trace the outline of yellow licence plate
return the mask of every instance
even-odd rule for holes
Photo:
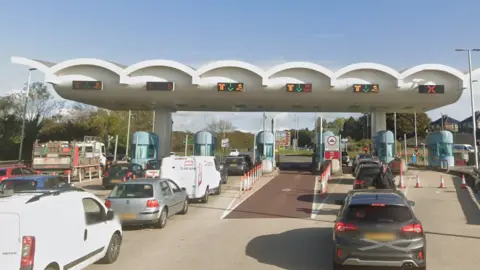
[[[365,238],[378,241],[391,241],[395,240],[396,236],[395,234],[391,233],[366,233],[364,234]]]
[[[136,214],[120,214],[120,219],[123,220],[127,220],[136,219]]]
[[[230,164],[231,167],[236,167],[238,165],[236,164]]]
[[[373,190],[371,189],[376,189],[376,187],[374,186],[369,186],[368,189]]]
[[[111,183],[119,183],[122,181],[120,180],[111,180]]]

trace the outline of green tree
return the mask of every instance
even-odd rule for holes
[[[414,118],[414,114],[403,114],[397,113],[397,136],[403,137],[403,134],[407,134],[407,137],[411,137],[414,136],[415,124]],[[417,125],[417,136],[424,138],[426,137],[426,132],[431,121],[431,120],[426,113],[416,113]],[[394,116],[392,112],[391,114],[387,114],[387,129],[394,132]]]

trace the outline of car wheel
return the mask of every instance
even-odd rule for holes
[[[208,203],[209,199],[209,192],[208,187],[205,192],[205,194],[201,200],[202,203]]]
[[[220,195],[221,193],[221,188],[222,184],[220,182],[218,186],[218,187],[215,192],[215,195]]]
[[[188,198],[185,198],[185,202],[184,200],[182,211],[181,210],[180,214],[184,215],[188,213],[189,205],[189,203]]]
[[[164,228],[167,224],[168,216],[168,212],[165,208],[161,211],[158,222],[155,224],[155,228],[159,228],[160,229]]]
[[[101,260],[103,263],[110,264],[114,263],[117,259],[119,255],[122,242],[122,240],[119,234],[115,233],[112,236],[105,255]]]

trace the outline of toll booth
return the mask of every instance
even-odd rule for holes
[[[426,140],[428,152],[428,166],[446,168],[454,166],[453,143],[453,135],[450,131],[442,130],[443,131],[433,132],[428,135]]]
[[[275,138],[274,133],[270,132],[260,131],[256,136],[256,140],[255,138],[256,143],[255,156],[256,161],[254,162],[261,162],[263,159],[270,160],[273,165],[274,161],[274,146]],[[264,146],[265,144],[265,148],[264,150]]]
[[[161,159],[158,154],[159,136],[155,133],[142,131],[138,131],[133,133],[130,151],[131,162],[138,164],[144,168],[148,161]]]
[[[379,159],[380,160],[386,164],[388,164],[394,159],[395,153],[395,141],[394,134],[390,131],[378,131],[374,143],[374,148],[377,155]]]
[[[216,154],[217,140],[216,136],[209,132],[205,131],[200,131],[195,134],[194,139],[194,155],[199,156],[215,156]]]

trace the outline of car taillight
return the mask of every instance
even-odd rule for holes
[[[354,183],[356,185],[362,185],[366,183],[366,181],[364,180],[355,180]]]
[[[108,177],[109,175],[108,171],[105,171],[103,175],[104,177]]]
[[[38,171],[35,171],[36,174],[42,174],[42,171],[36,170]]]
[[[335,226],[335,231],[338,232],[351,231],[355,231],[359,228],[355,225],[341,222],[337,222]]]
[[[20,268],[23,269],[32,269],[34,264],[35,246],[35,237],[31,236],[24,236],[22,240],[22,245],[21,264]]]
[[[147,208],[156,208],[160,206],[159,202],[156,200],[148,200],[146,204]]]
[[[109,209],[110,209],[112,204],[110,200],[105,200],[105,206]]]
[[[401,228],[402,232],[406,232],[421,233],[423,232],[423,228],[421,224],[409,224],[411,225],[407,225]]]
[[[382,207],[387,205],[385,204],[371,204],[371,206],[377,206]]]

